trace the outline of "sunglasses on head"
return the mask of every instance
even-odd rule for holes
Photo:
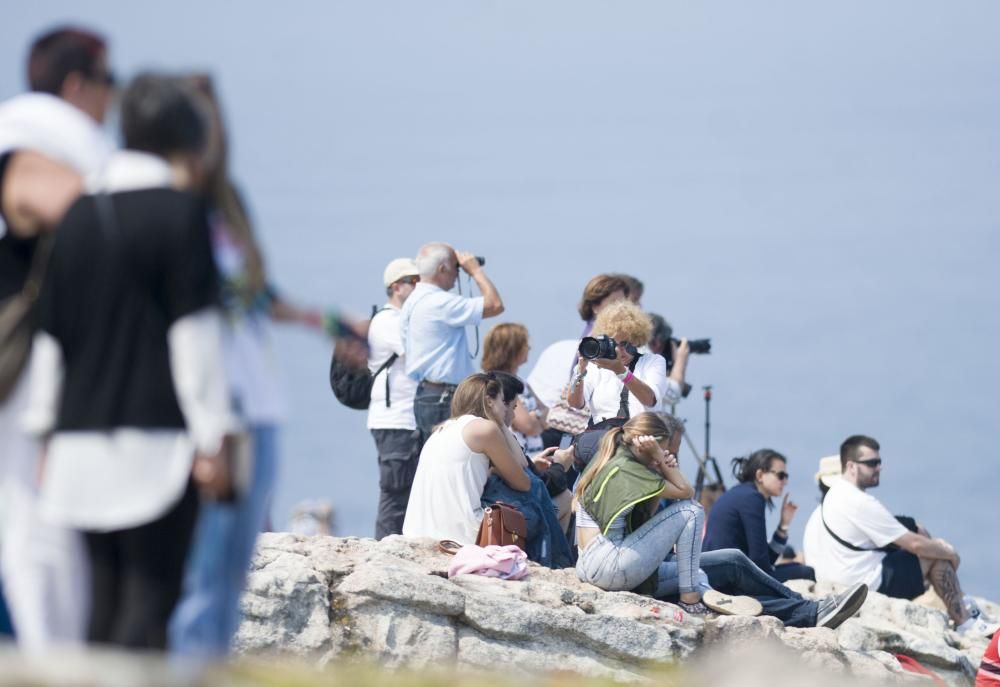
[[[872,458],[874,459],[861,460],[857,460],[851,461],[871,468],[880,467],[882,463],[882,458]]]

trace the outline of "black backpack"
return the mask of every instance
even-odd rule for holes
[[[360,368],[353,367],[337,358],[335,351],[332,357],[329,375],[330,385],[335,397],[344,405],[352,409],[365,410],[369,408],[371,400],[371,394],[375,377],[392,366],[399,356],[395,352],[372,374],[367,366]],[[386,406],[390,408],[389,381],[387,373],[385,382],[386,386]],[[382,310],[374,310],[372,320],[378,313]]]

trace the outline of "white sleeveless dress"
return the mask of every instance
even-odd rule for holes
[[[473,452],[464,441],[462,431],[469,422],[477,418],[471,414],[449,420],[428,438],[422,449],[412,487],[402,531],[403,536],[453,540],[463,545],[475,543],[483,513],[481,498],[489,474],[490,462],[485,454]]]

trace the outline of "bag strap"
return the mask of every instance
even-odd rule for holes
[[[22,288],[22,293],[32,304],[36,301],[40,293],[50,259],[55,240],[55,233],[49,232],[38,238],[28,275]]]
[[[399,357],[398,353],[394,353],[372,374],[373,380],[381,373],[391,367]],[[387,408],[391,406],[389,376],[387,372],[385,379],[385,403]],[[379,308],[373,305],[373,312],[370,321],[374,320],[378,313],[391,309],[387,307]]]
[[[620,398],[620,402],[617,417],[623,418],[627,420],[630,416],[629,404],[628,400],[629,392],[627,387],[623,382]],[[638,361],[642,354],[637,353],[627,366],[629,371],[634,373]]]
[[[857,546],[841,538],[830,528],[825,519],[823,508],[823,502],[821,501],[820,507],[821,519],[825,529],[835,541],[850,550],[858,552],[884,552],[887,547],[872,548],[870,549]]]

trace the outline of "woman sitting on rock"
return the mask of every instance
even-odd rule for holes
[[[672,416],[643,411],[621,426],[610,429],[603,437],[596,455],[578,482],[576,490],[576,527],[579,556],[576,567],[579,579],[609,591],[641,591],[658,597],[658,571],[676,544],[680,606],[690,614],[705,615],[709,610],[703,603],[695,578],[699,565],[703,509],[691,499],[694,491],[678,468],[676,456],[682,434],[681,423]],[[673,499],[672,504],[656,513],[661,499]]]
[[[528,492],[533,486],[523,466],[522,451],[504,422],[505,410],[501,384],[494,375],[479,373],[467,377],[456,389],[451,402],[451,418],[436,429],[424,444],[414,478],[402,531],[405,536],[453,540],[463,545],[475,543],[483,515],[481,497],[492,470],[507,487],[518,492]]]
[[[775,564],[787,545],[788,529],[798,507],[786,495],[782,503],[779,525],[768,543],[765,527],[765,508],[773,508],[772,499],[782,495],[788,480],[786,457],[771,449],[761,449],[745,457],[736,458],[732,460],[733,473],[740,484],[722,495],[712,508],[708,521],[703,547],[705,551],[729,548],[740,549],[761,569],[782,582],[792,579],[804,579],[815,580],[815,571],[811,567],[796,563]]]

